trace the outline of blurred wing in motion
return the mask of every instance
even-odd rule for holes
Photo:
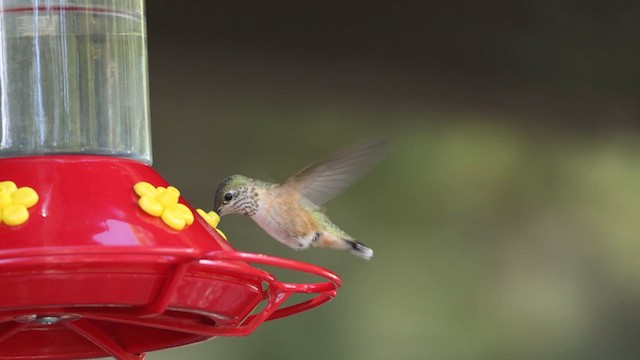
[[[344,190],[364,175],[386,155],[390,147],[389,142],[384,139],[373,139],[335,152],[327,158],[311,164],[284,182],[283,186],[289,186],[297,190],[306,198],[317,205],[321,205],[331,199]]]

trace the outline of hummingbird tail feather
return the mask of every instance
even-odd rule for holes
[[[362,243],[358,241],[354,240],[342,239],[350,246],[347,250],[352,254],[364,259],[370,260],[373,255],[373,250]]]
[[[373,255],[373,250],[357,240],[350,238],[346,238],[339,235],[326,232],[322,232],[312,243],[312,246],[317,247],[344,250],[363,259],[370,260]]]

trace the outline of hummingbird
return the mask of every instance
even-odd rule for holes
[[[240,214],[248,216],[269,235],[285,245],[297,250],[302,250],[310,247],[327,248],[343,250],[367,260],[373,256],[373,250],[351,236],[331,222],[321,205],[333,198],[365,174],[385,155],[389,146],[387,141],[382,139],[374,139],[335,152],[324,159],[311,164],[279,184],[270,183],[240,175],[232,175],[221,181],[217,187],[214,203],[214,209],[221,217],[230,214]]]

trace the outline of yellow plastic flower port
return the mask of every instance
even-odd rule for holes
[[[22,187],[18,188],[16,184],[12,181],[2,181],[0,184],[0,222],[10,226],[16,226],[25,223],[29,217],[29,213],[27,209],[35,205],[38,201],[39,197],[36,191],[29,187]]]
[[[134,184],[134,190],[140,198],[138,204],[146,213],[155,217],[160,217],[166,225],[176,230],[181,230],[194,222],[194,216],[190,209],[185,205],[177,202],[181,193],[175,187],[171,186],[166,188],[161,186],[156,187],[145,181]]]
[[[216,212],[212,211],[208,212],[208,213],[201,209],[196,209],[197,213],[213,228],[226,240],[228,240],[226,236],[222,231],[217,228],[218,223],[219,225],[220,217]]]

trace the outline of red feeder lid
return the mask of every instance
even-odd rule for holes
[[[23,187],[33,188],[40,199],[28,208],[28,219],[18,225],[14,213],[22,213],[21,206],[15,206],[9,212],[8,198],[0,192],[0,207],[4,208],[0,228],[0,310],[0,359],[73,359],[111,356],[117,359],[142,359],[145,352],[202,341],[215,336],[239,336],[249,334],[264,321],[291,315],[317,306],[333,298],[341,282],[338,276],[328,270],[309,264],[258,254],[237,252],[180,197],[180,201],[194,214],[194,222],[181,230],[173,230],[161,218],[149,215],[138,206],[139,196],[132,190],[135,183],[145,181],[156,186],[169,186],[150,166],[132,160],[95,156],[44,156],[0,159],[0,180],[12,181],[18,188],[11,197],[15,203],[25,203]],[[298,284],[281,282],[267,271],[253,267],[250,262],[309,273],[325,279],[320,283]],[[311,299],[286,307],[281,306],[294,293],[316,294]]]

